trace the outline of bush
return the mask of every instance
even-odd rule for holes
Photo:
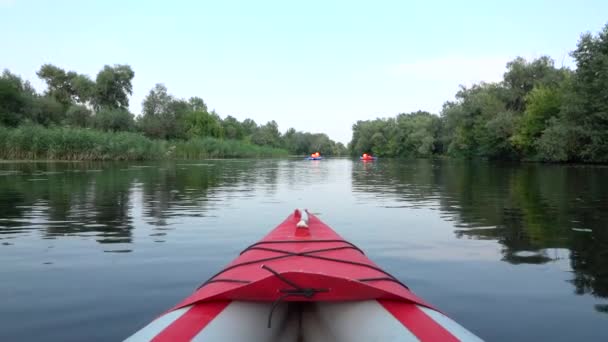
[[[115,109],[103,109],[96,113],[93,117],[93,127],[101,130],[108,131],[131,131],[135,128],[134,117],[128,110],[117,108]]]
[[[46,126],[54,124],[59,124],[64,118],[65,114],[65,110],[64,106],[52,97],[43,96],[41,97],[35,97],[32,99],[31,106],[28,111],[29,118],[32,122]]]
[[[287,150],[264,146],[254,145],[240,141],[234,140],[222,140],[209,137],[204,138],[196,138],[186,141],[177,141],[172,144],[175,146],[174,157],[178,159],[193,159],[216,158],[236,158],[279,157],[288,155]]]
[[[555,118],[548,121],[549,123],[548,128],[544,130],[541,136],[536,143],[536,147],[538,151],[538,158],[543,161],[562,162],[569,161],[576,158],[576,151],[579,149],[577,145],[578,138],[574,129],[565,125]]]
[[[66,113],[66,123],[71,126],[76,127],[87,127],[91,121],[91,117],[92,113],[89,109],[84,106],[80,105],[72,105]]]

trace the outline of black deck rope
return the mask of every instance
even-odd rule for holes
[[[358,281],[363,282],[382,281],[389,281],[394,282],[409,289],[405,284],[403,284],[398,280],[394,278],[388,277],[378,277],[374,278],[365,278],[355,279]]]
[[[249,251],[255,250],[259,250],[277,253],[280,253],[280,255],[243,262],[226,267],[211,277],[197,288],[197,290],[210,283],[217,282],[250,283],[252,281],[231,279],[215,279],[220,275],[228,271],[239,267],[287,258],[296,256],[305,257],[321,260],[353,265],[371,269],[386,275],[386,277],[366,278],[356,279],[361,282],[378,281],[390,281],[398,284],[409,290],[408,286],[404,284],[391,274],[376,266],[364,263],[353,261],[333,258],[313,254],[331,251],[346,249],[354,249],[364,254],[360,249],[350,242],[343,240],[299,240],[295,241],[283,240],[274,240],[270,241],[261,241],[251,245],[241,252],[241,255]],[[292,252],[279,249],[258,246],[265,244],[300,243],[313,243],[311,242],[340,243],[345,243],[347,246],[332,247],[302,252]]]
[[[200,285],[197,290],[211,282],[214,279],[221,274],[225,272],[238,267],[245,266],[252,264],[286,258],[292,256],[293,252],[286,251],[277,249],[273,249],[261,247],[258,247],[254,244],[243,251],[241,254],[247,251],[254,250],[262,250],[274,252],[284,254],[282,255],[276,256],[249,261],[229,266],[221,270],[208,279],[209,280]],[[349,242],[349,246],[335,247],[308,251],[306,252],[302,252],[299,254],[315,253],[336,250],[353,248]],[[354,248],[360,251],[355,245]],[[327,242],[330,240],[322,240]],[[337,241],[342,241],[340,240],[334,240]]]
[[[227,278],[219,278],[217,279],[211,279],[206,282],[206,284],[213,283],[221,282],[232,283],[238,283],[247,284],[252,282],[248,280],[229,279]]]
[[[240,254],[241,255],[248,251],[254,247],[264,244],[271,244],[298,243],[344,243],[350,246],[354,249],[358,251],[365,256],[365,253],[355,245],[349,241],[337,239],[314,239],[312,240],[278,240],[260,241],[249,246],[243,250]]]
[[[286,256],[300,256],[319,259],[329,261],[339,262],[364,267],[370,268],[377,271],[387,275],[387,277],[377,278],[373,278],[365,279],[362,281],[383,280],[390,280],[398,283],[408,289],[409,289],[406,285],[401,283],[400,281],[390,274],[382,269],[373,265],[347,260],[338,259],[332,258],[316,255],[310,255],[315,253],[339,250],[344,249],[349,249],[353,247],[347,246],[342,247],[336,247],[316,250],[304,252],[297,253],[278,249],[267,248],[261,247],[253,247],[249,249],[251,250],[255,249],[272,252],[281,253]]]
[[[272,318],[274,312],[276,308],[286,297],[290,296],[290,294],[286,294],[283,294],[272,303],[271,308],[268,315],[267,328],[271,328]]]
[[[342,246],[338,247],[335,247],[322,249],[303,252],[299,252],[302,253],[325,252],[340,250],[349,249],[353,249],[353,247],[349,246]],[[278,249],[263,247],[253,247],[248,250],[250,251],[253,250],[257,250],[266,251],[284,254],[289,253],[296,253]]]
[[[274,301],[271,307],[268,317],[268,328],[271,328],[272,316],[276,308],[285,298],[293,296],[299,296],[307,298],[311,298],[318,293],[325,292],[329,292],[329,289],[325,288],[304,288],[294,283],[266,265],[262,265],[261,268],[266,270],[270,272],[283,282],[292,287],[291,289],[282,289],[279,291],[283,294]]]

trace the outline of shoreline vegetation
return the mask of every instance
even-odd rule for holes
[[[608,24],[597,34],[586,33],[580,36],[576,49],[570,53],[576,64],[575,71],[564,66],[557,68],[551,58],[544,56],[530,61],[519,57],[508,63],[501,82],[489,83],[482,82],[469,87],[461,86],[453,101],[446,102],[438,116],[424,111],[400,114],[395,117],[361,121],[353,125],[353,137],[349,147],[353,156],[366,152],[382,157],[427,157],[438,155],[453,157],[501,160],[582,163],[608,163]]]
[[[15,160],[69,160],[73,161],[82,160],[137,160],[182,159],[235,158],[284,157],[288,155],[287,150],[266,146],[259,146],[235,140],[220,140],[212,137],[194,138],[185,141],[177,140],[168,141],[148,138],[139,133],[129,132],[106,132],[82,128],[60,127],[45,127],[38,125],[23,125],[16,128],[0,127],[0,159]]]
[[[47,84],[47,89],[41,94],[19,76],[5,69],[0,76],[0,159],[57,160],[130,160],[283,157],[290,155],[306,155],[312,151],[319,151],[328,156],[347,156],[348,152],[345,146],[330,139],[326,134],[302,132],[292,128],[281,134],[275,121],[259,124],[250,118],[240,121],[231,116],[221,117],[213,110],[209,111],[205,102],[199,97],[180,99],[171,95],[163,84],[156,84],[142,102],[142,113],[136,116],[128,111],[129,98],[132,93],[132,81],[135,75],[129,65],[104,66],[95,79],[73,71],[68,71],[46,63],[36,74]]]
[[[423,111],[399,114],[395,117],[358,121],[352,127],[353,135],[348,147],[332,140],[326,134],[302,132],[292,128],[281,134],[275,121],[259,124],[251,119],[239,120],[231,116],[221,117],[199,97],[180,99],[171,95],[163,84],[156,84],[142,102],[142,113],[136,116],[128,111],[134,73],[129,65],[105,65],[95,78],[49,64],[43,65],[36,74],[48,85],[44,93],[37,93],[29,82],[5,69],[0,76],[0,159],[57,160],[119,160],[241,158],[303,156],[316,151],[325,156],[359,156],[365,152],[380,157],[408,158],[438,156],[503,160],[581,163],[608,163],[608,24],[598,34],[584,33],[571,55],[576,63],[575,71],[563,66],[558,68],[550,57],[544,56],[530,61],[519,57],[508,63],[501,82],[475,84],[469,87],[461,86],[453,101],[446,102],[438,115]]]

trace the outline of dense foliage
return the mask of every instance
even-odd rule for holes
[[[317,151],[325,155],[347,155],[347,150],[343,144],[334,142],[326,134],[316,134],[300,132],[291,127],[283,135],[279,130],[278,125],[274,120],[259,126],[253,119],[246,119],[241,122],[232,116],[228,116],[222,119],[214,110],[209,111],[203,99],[195,96],[187,100],[176,98],[168,93],[167,88],[161,84],[157,84],[149,93],[143,102],[143,113],[138,119],[137,128],[150,138],[169,139],[199,139],[190,144],[199,144],[207,139],[200,139],[209,137],[218,139],[239,140],[251,144],[265,147],[286,149],[290,154],[301,155]]]
[[[0,125],[4,150],[0,158],[102,159],[130,159],[159,158],[153,153],[148,154],[148,144],[166,145],[175,147],[173,155],[191,158],[218,157],[277,156],[289,153],[302,155],[318,151],[325,155],[347,155],[346,147],[329,139],[328,135],[299,132],[292,128],[282,135],[275,120],[261,125],[250,119],[241,122],[232,116],[222,118],[213,110],[209,111],[202,98],[179,99],[170,94],[164,84],[156,84],[143,101],[141,115],[135,116],[128,109],[134,73],[129,65],[104,66],[95,79],[72,71],[66,71],[54,65],[46,64],[36,73],[46,83],[47,88],[43,94],[38,94],[29,82],[5,69],[0,76]],[[113,138],[130,141],[137,152],[122,149],[125,155],[120,155],[121,147],[112,152],[103,152],[105,139]],[[32,134],[31,139],[49,142],[34,149],[21,137],[23,133]],[[113,148],[121,145],[124,141],[116,141]],[[97,147],[88,154],[85,149]],[[64,137],[69,134],[75,134],[74,138]]]
[[[422,157],[434,154],[446,154],[452,156],[573,162],[608,162],[608,24],[598,35],[587,33],[581,36],[576,49],[572,54],[577,66],[575,71],[563,67],[557,68],[549,57],[544,56],[531,61],[519,57],[508,63],[502,82],[476,84],[470,87],[461,87],[454,101],[445,103],[439,116],[424,112],[401,114],[396,117],[357,122],[353,127],[353,137],[350,145],[353,156],[369,151],[379,156],[400,157]]]

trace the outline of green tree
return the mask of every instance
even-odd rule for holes
[[[447,149],[448,154],[467,157],[482,156],[488,151],[482,144],[487,141],[486,137],[491,134],[488,130],[487,122],[494,118],[498,113],[506,112],[506,104],[502,99],[504,94],[503,90],[498,84],[493,84],[481,83],[470,88],[462,87],[456,95],[456,101],[447,103],[444,107],[441,115],[444,122],[442,133],[446,135],[442,139]]]
[[[273,120],[260,127],[253,134],[251,138],[251,142],[257,145],[279,147],[280,145],[281,136],[278,128],[278,124]]]
[[[547,127],[542,133],[539,139],[534,143],[538,151],[538,156],[540,160],[558,162],[566,162],[577,158],[577,152],[581,149],[579,137],[581,133],[578,128],[567,126],[563,121],[556,118],[552,118],[548,120]]]
[[[142,103],[143,113],[142,117],[138,121],[138,126],[147,136],[160,139],[172,139],[185,137],[186,131],[184,119],[188,112],[192,111],[198,106],[183,100],[176,99],[168,93],[167,88],[162,84],[156,84],[143,101]]]
[[[348,150],[346,146],[342,143],[341,142],[337,142],[334,146],[332,154],[336,156],[345,156],[348,154]]]
[[[208,109],[206,104],[201,97],[191,97],[188,101],[189,106],[191,111],[197,111],[208,112]]]
[[[507,91],[505,100],[508,109],[517,112],[523,112],[526,106],[525,98],[532,90],[536,85],[542,85],[554,87],[563,81],[565,75],[564,70],[557,69],[554,65],[554,61],[549,56],[543,56],[530,62],[520,56],[507,64],[507,70],[504,76],[504,85]]]
[[[564,125],[571,128],[576,135],[580,148],[579,155],[583,161],[608,162],[608,32],[608,23],[596,36],[589,33],[583,34],[578,42],[577,47],[572,53],[577,65],[576,72],[573,77],[571,91],[566,95],[564,107]]]
[[[312,138],[310,133],[297,132],[294,128],[289,128],[282,137],[283,146],[292,154],[301,155],[305,155],[317,151],[313,151]]]
[[[159,139],[165,139],[169,134],[168,129],[170,125],[167,121],[169,118],[169,110],[171,102],[175,100],[168,92],[167,88],[162,84],[156,84],[154,87],[144,99],[142,103],[142,116],[138,121],[138,125],[140,129],[146,136]]]
[[[142,114],[145,116],[159,116],[164,114],[168,112],[170,104],[175,99],[168,92],[167,88],[162,84],[158,83],[153,87],[145,98],[142,103]]]
[[[65,106],[53,97],[49,96],[34,97],[28,110],[28,118],[35,123],[47,126],[54,124],[59,124],[65,119]]]
[[[191,112],[188,112],[185,117],[185,127],[188,137],[204,137],[208,136],[213,137],[218,137],[218,138],[222,136],[222,127],[217,117],[211,114],[204,111],[195,111]]]
[[[485,123],[479,140],[480,146],[479,151],[482,156],[495,159],[513,159],[518,158],[517,152],[512,142],[512,138],[515,133],[516,128],[518,124],[518,117],[513,111],[504,111],[499,113]]]
[[[93,99],[95,84],[87,75],[80,75],[73,71],[66,71],[56,66],[49,64],[44,64],[36,74],[47,84],[47,88],[45,95],[52,97],[66,108],[74,103],[87,104]]]
[[[389,140],[389,145],[386,150],[397,156],[406,157],[427,157],[431,155],[438,149],[437,144],[440,118],[427,112],[419,111],[413,113],[397,115],[397,117],[392,136]]]
[[[92,117],[92,112],[86,107],[82,105],[73,105],[66,111],[66,123],[70,126],[82,127],[86,127],[90,124]]]
[[[112,66],[106,65],[97,75],[95,84],[94,99],[94,103],[97,110],[102,108],[115,109],[124,109],[128,108],[129,102],[129,97],[132,93],[133,89],[132,85],[132,81],[134,77],[134,73],[129,65],[116,65]]]
[[[96,86],[95,82],[91,80],[88,76],[79,74],[75,76],[70,79],[70,86],[72,90],[72,100],[79,104],[86,105],[90,105],[94,99]]]
[[[351,152],[355,155],[360,155],[363,153],[372,153],[372,149],[374,148],[374,143],[373,138],[374,134],[382,130],[382,128],[386,126],[385,121],[381,119],[377,119],[372,121],[357,121],[353,126],[353,134],[351,142]],[[376,146],[376,150],[378,149]]]
[[[221,124],[223,129],[224,137],[228,139],[241,140],[244,136],[244,131],[240,122],[235,118],[231,116],[227,116],[226,118],[221,121]]]
[[[44,64],[37,73],[38,77],[45,81],[47,85],[46,95],[52,97],[57,101],[67,107],[72,101],[72,96],[74,92],[71,85],[71,79],[77,75],[73,72],[67,72],[60,68],[50,64]]]
[[[525,155],[533,155],[536,153],[535,148],[536,142],[540,137],[548,126],[549,120],[559,115],[563,100],[563,87],[552,87],[540,85],[532,90],[526,97],[526,101],[527,105],[517,129],[517,133],[512,138],[513,144]]]
[[[8,126],[16,126],[25,118],[27,105],[31,100],[31,96],[27,93],[26,88],[30,85],[26,85],[21,78],[11,73],[7,70],[4,70],[0,77],[0,124]]]
[[[304,136],[310,139],[310,148],[309,152],[319,152],[323,155],[332,155],[334,150],[335,142],[330,139],[326,134],[322,133],[314,133],[316,134],[305,133]]]
[[[242,122],[241,126],[243,130],[243,133],[245,137],[250,137],[258,130],[258,126],[256,122],[254,120],[250,119],[246,119]]]

